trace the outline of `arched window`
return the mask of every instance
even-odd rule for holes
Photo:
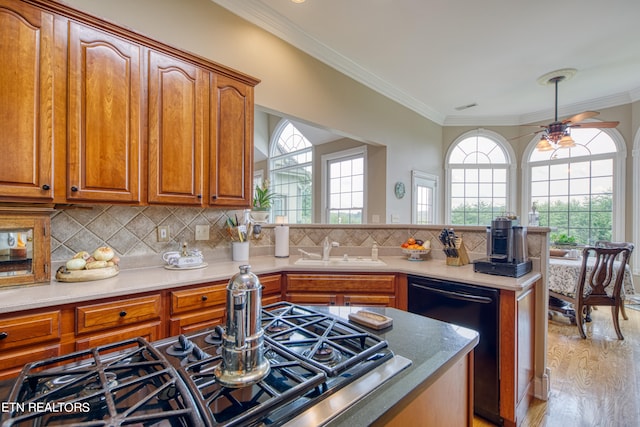
[[[270,187],[276,195],[272,201],[271,218],[281,215],[286,216],[288,223],[306,224],[312,222],[312,145],[307,139],[290,121],[283,119],[278,125],[272,137],[270,145],[269,165]]]
[[[523,209],[530,210],[534,204],[539,213],[539,225],[558,228],[556,233],[574,237],[579,244],[591,244],[598,240],[610,240],[624,237],[624,205],[621,197],[624,193],[624,159],[626,155],[626,148],[617,131],[589,128],[572,128],[571,135],[577,145],[572,148],[559,148],[548,151],[536,151],[537,138],[531,141],[523,158],[523,171],[524,193],[523,202],[528,203]]]
[[[514,187],[511,181],[513,176],[512,169],[512,160],[515,156],[510,146],[503,137],[496,133],[482,129],[478,129],[467,133],[458,138],[450,147],[446,157],[447,181],[447,222],[452,224],[469,225],[489,225],[492,219],[505,213],[514,211],[514,198],[511,193]]]

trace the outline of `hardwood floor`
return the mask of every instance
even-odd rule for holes
[[[548,345],[548,365],[551,371],[551,392],[547,402],[535,400],[521,426],[526,427],[589,427],[593,426],[610,427],[640,426],[640,311],[627,308],[628,322],[620,318],[621,330],[626,340],[618,341],[612,322],[610,308],[601,307],[592,313],[593,321],[586,324],[587,340],[581,339],[577,327],[561,316],[555,315],[549,322]],[[493,425],[477,417],[474,421],[474,427],[483,427]]]

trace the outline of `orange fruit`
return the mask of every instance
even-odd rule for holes
[[[403,248],[407,248],[409,245],[409,244],[405,242],[406,243],[402,243],[401,247]]]
[[[410,245],[412,245],[416,243],[416,239],[412,237],[408,239],[407,242]]]

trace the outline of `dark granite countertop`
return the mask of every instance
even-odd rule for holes
[[[328,423],[329,426],[346,426],[353,427],[370,425],[419,386],[432,383],[445,371],[478,344],[478,333],[472,330],[392,308],[366,308],[393,318],[393,325],[389,328],[379,331],[371,331],[387,340],[390,349],[396,354],[412,360],[411,366],[396,375],[357,403]],[[326,311],[347,319],[349,313],[363,309],[358,307],[313,307],[314,310]]]

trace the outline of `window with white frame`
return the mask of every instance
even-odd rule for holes
[[[437,188],[438,176],[414,170],[412,173],[412,224],[432,224],[436,223],[436,212]]]
[[[614,240],[616,235],[624,236],[620,231],[623,226],[623,198],[619,196],[624,194],[624,161],[625,153],[624,144],[617,143],[605,130],[592,128],[572,128],[571,135],[577,145],[572,148],[560,148],[548,151],[538,151],[534,148],[537,141],[532,141],[529,147],[530,152],[523,167],[526,177],[529,208],[535,204],[539,214],[540,226],[555,227],[557,233],[574,237],[579,244],[591,244],[598,240]]]
[[[322,156],[323,174],[325,178],[323,185],[324,215],[323,222],[334,224],[363,224],[365,216],[366,146],[357,149],[347,150]]]
[[[312,163],[313,154],[312,145],[304,135],[289,121],[282,119],[273,135],[270,146],[269,166],[270,186],[275,195],[272,201],[271,218],[278,216],[287,216],[287,223],[300,224],[307,224],[312,222]]]
[[[513,188],[510,181],[512,177],[512,160],[515,156],[509,144],[499,134],[485,130],[481,129],[464,134],[453,143],[448,152],[446,162],[448,181],[448,189],[447,222],[452,224],[469,225],[489,225],[494,218],[514,210],[514,198],[512,194]]]

